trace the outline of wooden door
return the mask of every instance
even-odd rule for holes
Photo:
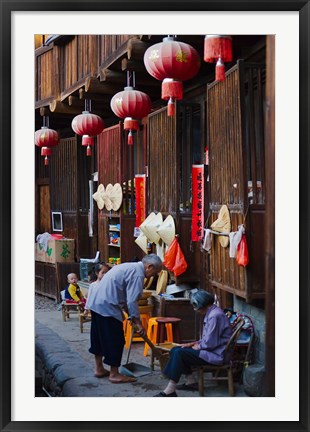
[[[50,232],[51,232],[51,222],[50,199],[50,192],[49,185],[45,184],[47,185],[40,185],[38,186],[39,210],[39,224],[38,229],[39,233]]]

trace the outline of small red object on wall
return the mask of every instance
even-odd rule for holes
[[[145,219],[146,217],[146,178],[145,174],[136,174],[135,177],[136,202],[136,227],[139,227]]]
[[[204,234],[204,165],[193,165],[192,168],[192,241],[194,242],[203,240]]]

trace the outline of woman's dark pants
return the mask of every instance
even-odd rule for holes
[[[209,364],[199,357],[199,350],[195,350],[192,348],[188,348],[174,347],[170,352],[170,357],[168,362],[166,366],[163,371],[163,374],[173,381],[178,382],[182,374],[188,375],[192,373],[191,366],[207,365],[205,364]]]

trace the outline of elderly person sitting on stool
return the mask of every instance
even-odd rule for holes
[[[228,319],[223,310],[214,303],[214,296],[206,291],[200,290],[191,295],[191,303],[195,311],[204,316],[202,337],[199,341],[183,344],[170,350],[170,358],[163,372],[170,380],[166,388],[154,397],[177,397],[176,389],[189,390],[198,390],[198,385],[191,369],[192,366],[196,366],[209,364],[218,365],[223,363],[224,359],[224,351],[227,343],[232,333],[231,327]],[[177,384],[182,374],[186,375],[186,383],[177,386]]]

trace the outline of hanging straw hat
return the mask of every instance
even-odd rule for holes
[[[112,208],[115,212],[116,211],[120,208],[122,201],[122,196],[123,196],[122,192],[122,188],[120,184],[118,183],[116,183],[111,190],[108,197],[110,200],[112,204]]]
[[[157,230],[162,223],[163,219],[161,213],[159,212],[153,218],[149,220],[149,222],[145,224],[144,228],[144,232],[148,239],[153,243],[158,244],[160,240],[160,236],[157,232]]]
[[[140,228],[141,231],[146,235],[147,235],[146,233],[145,226],[156,216],[154,212],[151,212],[147,217],[142,223],[139,228]]]
[[[166,270],[161,270],[161,271],[159,274],[156,286],[156,294],[158,294],[158,295],[165,292],[166,290],[168,279],[168,271]]]
[[[104,199],[105,189],[103,185],[101,184],[99,184],[99,185],[96,192],[92,195],[93,198],[97,203],[98,208],[101,210],[104,208]]]
[[[160,236],[164,243],[165,243],[169,246],[175,236],[175,226],[173,217],[169,214],[164,221],[162,223],[157,230],[158,235]]]
[[[113,190],[113,185],[109,183],[106,187],[104,199],[104,202],[107,210],[110,211],[112,210],[112,203],[109,197],[110,197],[111,194]]]
[[[147,246],[148,239],[147,238],[142,232],[135,240],[135,242],[146,254],[148,253]]]
[[[231,230],[231,224],[229,211],[227,206],[223,205],[220,210],[218,216],[217,220],[214,221],[211,226],[211,229],[218,232],[223,233],[229,234]],[[226,236],[219,236],[219,241],[222,247],[227,247],[229,243],[229,237],[228,235]]]

